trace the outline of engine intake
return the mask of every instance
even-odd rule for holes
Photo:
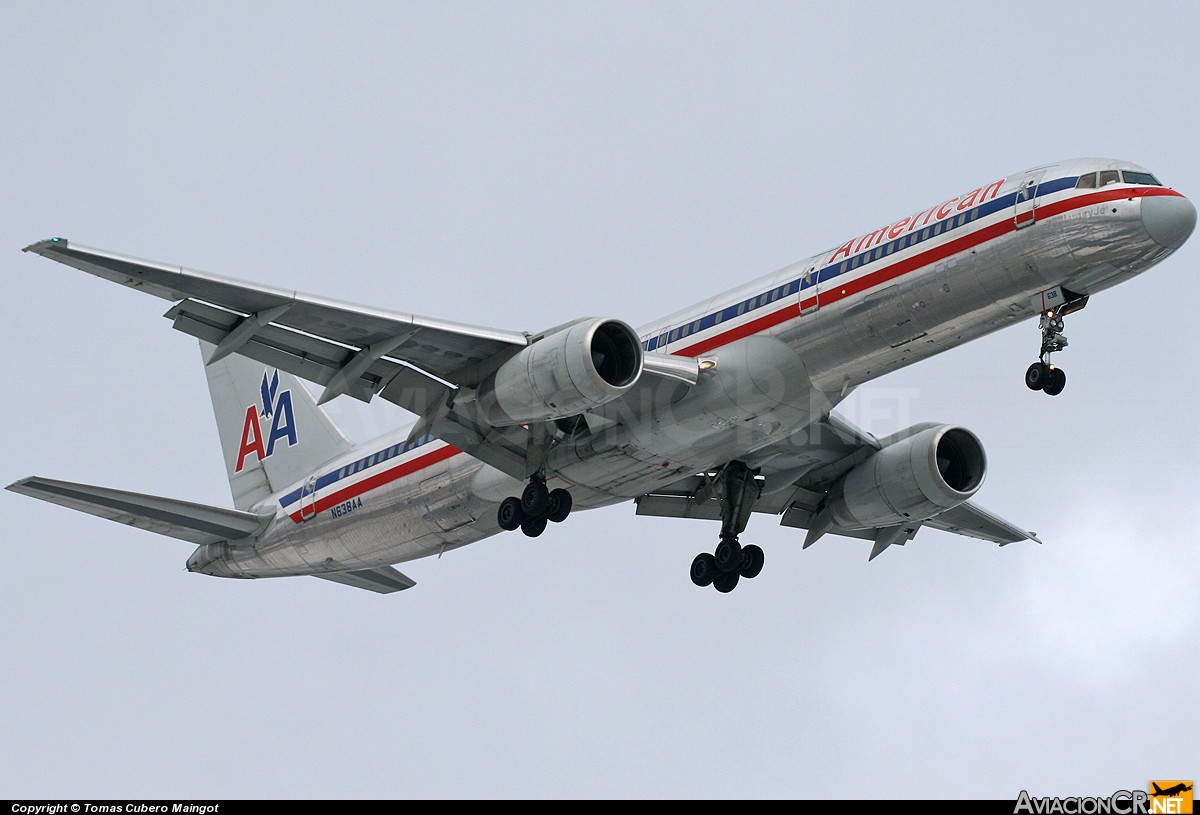
[[[893,437],[892,441],[851,470],[831,489],[827,505],[834,523],[846,529],[857,530],[897,525],[912,521],[924,520],[967,501],[982,486],[986,473],[986,457],[978,438],[968,430],[954,425],[917,425]]]
[[[503,426],[565,418],[606,403],[622,395],[636,383],[642,371],[643,350],[636,332],[624,322],[615,319],[585,318],[553,332],[531,344],[505,363],[478,387],[477,400],[487,421],[496,426]]]

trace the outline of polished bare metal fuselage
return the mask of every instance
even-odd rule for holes
[[[857,385],[1039,314],[1031,300],[1056,285],[1080,295],[1093,295],[1147,269],[1173,251],[1155,242],[1142,223],[1142,193],[1125,186],[1118,195],[1064,188],[1041,199],[1023,200],[1020,189],[1078,174],[1084,167],[1064,162],[1001,180],[726,292],[640,329],[647,354],[676,353],[711,360],[696,386],[644,376],[630,393],[592,412],[585,427],[567,433],[552,446],[546,462],[549,486],[569,487],[578,509],[618,503],[732,460],[768,465],[781,449],[803,450],[803,429],[821,418]],[[435,440],[412,453],[414,469],[343,504],[308,515],[288,515],[283,509],[252,549],[219,544],[202,547],[189,564],[216,575],[258,577],[372,567],[410,561],[499,533],[495,508],[506,495],[520,494],[521,482]],[[961,202],[1002,199],[1018,193],[1012,206],[971,221]],[[405,441],[406,429],[361,447],[380,449]],[[707,328],[698,328],[704,316],[732,314]],[[800,278],[805,286],[793,294],[786,287]],[[745,317],[734,312],[750,301]],[[347,464],[332,462],[323,471]]]

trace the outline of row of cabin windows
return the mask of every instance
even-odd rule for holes
[[[349,476],[401,454],[412,450],[429,442],[433,438],[431,434],[425,434],[424,436],[407,444],[397,444],[376,453],[371,456],[364,458],[345,466],[335,473],[335,479]]]
[[[873,250],[842,262],[839,266],[835,276],[886,256],[892,253],[930,238],[974,220],[978,214],[976,210],[971,210],[943,221],[939,221],[932,226],[881,245]]]
[[[1106,170],[1081,175],[1076,184],[1076,189],[1091,189],[1101,187],[1120,182],[1153,186],[1163,186],[1151,173],[1130,171]]]
[[[894,240],[842,262],[837,268],[835,276],[881,258],[974,220],[978,215],[978,211],[974,209],[937,223],[919,232],[915,232]],[[719,323],[724,319],[727,312],[734,309],[732,316],[738,316],[791,294],[798,293],[802,286],[800,279],[739,303],[735,308],[725,309],[660,335],[654,347],[659,348]],[[811,271],[804,274],[804,285],[811,284]]]
[[[792,283],[783,285],[733,306],[659,335],[656,347],[660,347],[669,342],[674,342],[702,330],[716,325],[723,321],[728,313],[730,317],[740,316],[747,312],[776,301],[799,290],[799,280]]]

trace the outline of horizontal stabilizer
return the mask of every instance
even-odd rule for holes
[[[199,544],[233,541],[254,536],[264,529],[273,515],[257,515],[253,513],[104,487],[30,476],[7,486],[9,490],[145,530]]]
[[[385,594],[413,587],[415,582],[389,565],[373,569],[368,569],[337,572],[314,575],[320,578],[352,587]]]

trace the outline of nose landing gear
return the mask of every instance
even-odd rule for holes
[[[1049,363],[1049,355],[1066,347],[1068,343],[1066,336],[1062,334],[1064,323],[1062,315],[1051,310],[1042,313],[1039,325],[1042,335],[1040,360],[1030,365],[1026,372],[1025,379],[1026,385],[1032,390],[1041,390],[1052,396],[1058,395],[1065,388],[1066,376],[1063,370]]]
[[[1052,396],[1060,394],[1066,386],[1066,376],[1064,371],[1049,362],[1050,354],[1063,349],[1069,344],[1067,338],[1063,333],[1065,315],[1082,309],[1089,298],[1085,295],[1078,295],[1061,288],[1055,288],[1034,297],[1035,307],[1040,306],[1041,312],[1039,323],[1042,339],[1039,360],[1028,367],[1025,376],[1025,383],[1032,390],[1040,390]],[[1057,308],[1046,306],[1049,300],[1060,304]]]

